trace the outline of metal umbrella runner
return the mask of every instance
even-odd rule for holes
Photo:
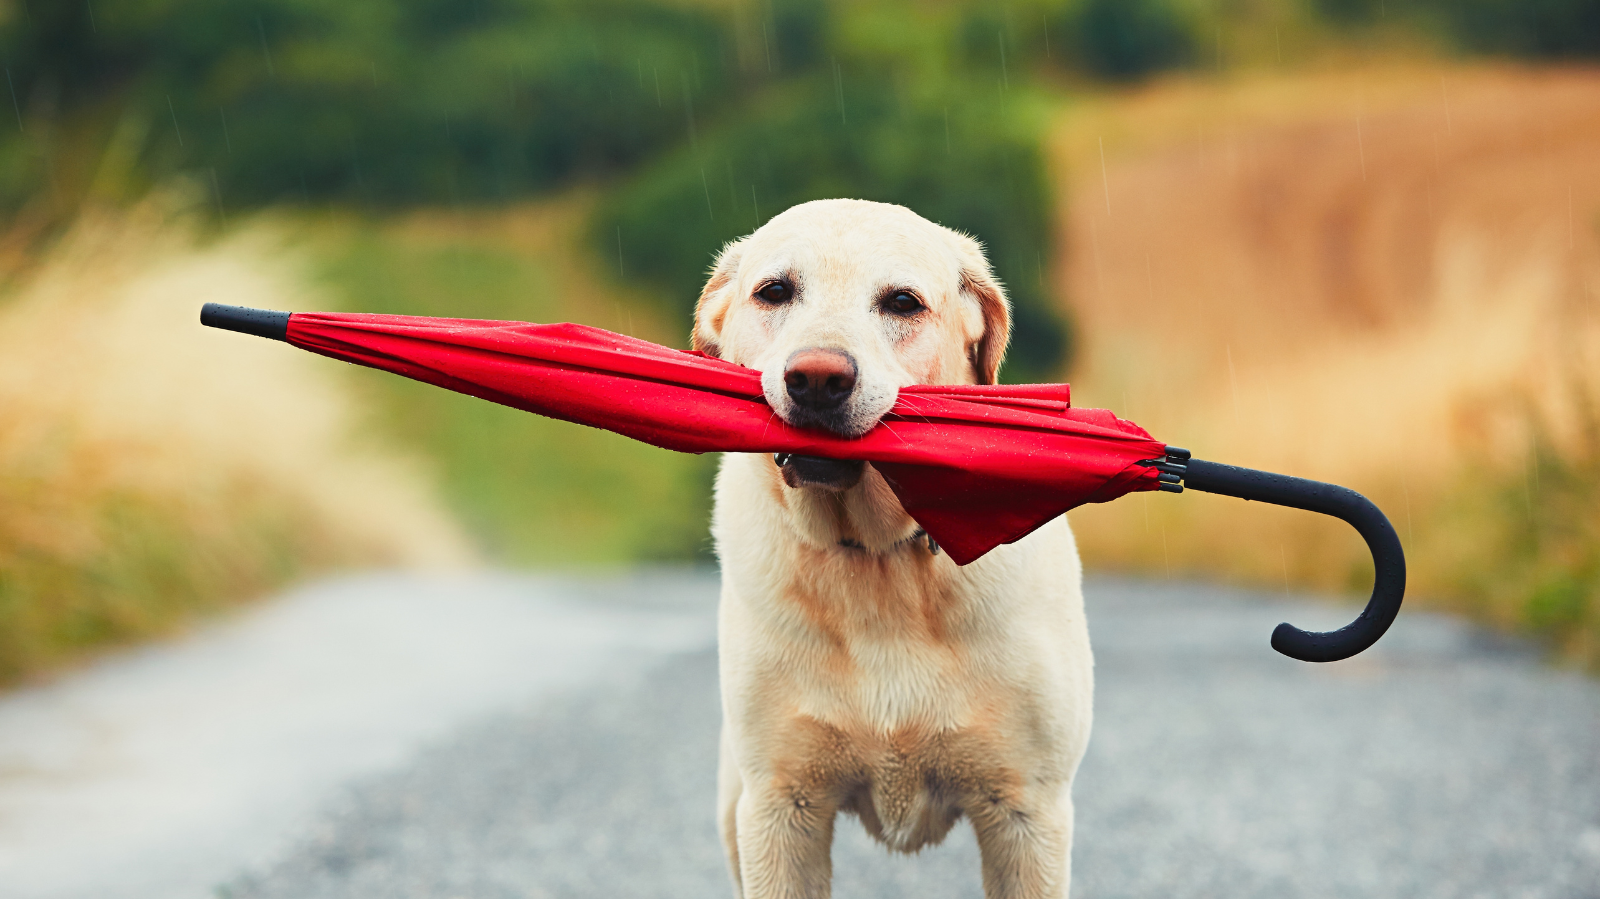
[[[1000,544],[1014,542],[1074,507],[1151,489],[1181,494],[1185,488],[1304,509],[1341,518],[1362,534],[1374,559],[1375,585],[1368,604],[1356,621],[1334,632],[1308,632],[1283,622],[1272,633],[1272,647],[1295,659],[1316,663],[1349,658],[1376,643],[1397,616],[1405,589],[1403,548],[1388,520],[1368,499],[1345,487],[1199,460],[1105,410],[1072,408],[1067,384],[902,387],[894,406],[876,427],[858,439],[787,425],[766,403],[757,370],[586,326],[384,315],[288,313],[206,303],[200,317],[204,325],[280,340],[319,354],[391,372],[526,411],[612,431],[667,449],[686,452],[757,452],[872,462],[910,515],[957,564],[966,565]]]

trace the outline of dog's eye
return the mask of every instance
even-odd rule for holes
[[[787,283],[780,281],[775,281],[762,286],[756,293],[757,298],[767,303],[778,304],[786,302],[793,297],[793,288]]]
[[[898,291],[891,295],[881,304],[885,310],[898,315],[907,316],[915,314],[926,308],[916,295],[908,291]]]

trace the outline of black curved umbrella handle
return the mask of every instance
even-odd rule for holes
[[[1307,510],[1337,517],[1352,525],[1366,541],[1376,570],[1372,595],[1360,616],[1349,625],[1331,632],[1309,632],[1283,622],[1272,633],[1271,646],[1284,655],[1306,662],[1328,662],[1350,658],[1375,644],[1393,623],[1401,607],[1407,578],[1403,548],[1388,518],[1365,496],[1342,486],[1194,459],[1186,449],[1168,446],[1166,458],[1150,462],[1161,471],[1162,489],[1174,492],[1189,489]]]

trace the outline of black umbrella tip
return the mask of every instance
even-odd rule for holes
[[[202,325],[282,341],[287,341],[287,330],[291,313],[212,303],[205,303],[201,310],[200,319]]]

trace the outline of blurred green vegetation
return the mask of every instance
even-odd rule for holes
[[[974,111],[1008,119],[1032,86],[1088,79],[1128,80],[1183,66],[1221,64],[1223,33],[1324,23],[1336,30],[1375,25],[1423,30],[1473,51],[1564,57],[1600,54],[1600,0],[1265,0],[1248,4],[1179,0],[1016,0],[1010,3],[808,0],[361,0],[96,0],[92,3],[0,0],[0,52],[16,126],[0,128],[0,205],[13,209],[40,198],[69,207],[89,194],[123,198],[183,171],[213,185],[223,209],[287,200],[333,200],[371,205],[502,201],[579,180],[623,176],[716,137],[738,143],[731,130],[763,131],[775,145],[796,139],[762,123],[823,125],[830,84],[864,115],[894,103],[912,124],[949,106],[955,119]],[[837,153],[804,162],[817,189],[868,190],[941,205],[958,186],[927,197],[913,185],[943,171],[923,154],[943,144],[919,126],[854,133],[843,123],[801,140],[832,149],[848,139],[895,144],[882,164],[829,169]],[[1024,112],[995,135],[1000,145],[1038,139]],[[888,192],[876,180],[888,175],[901,186]]]
[[[1397,26],[1439,35],[1463,50],[1537,58],[1575,58],[1600,56],[1600,0],[1315,0],[1313,9],[1326,18],[1345,27]]]
[[[378,426],[423,451],[433,463],[448,502],[478,543],[499,561],[552,567],[708,557],[709,508],[716,458],[668,452],[607,432],[533,415],[376,371],[354,368],[348,373],[369,400]],[[561,300],[579,289],[551,255],[459,233],[407,230],[381,220],[357,219],[310,225],[319,279],[351,312],[542,321],[577,320],[616,327],[610,308],[599,321]]]
[[[1200,22],[1195,12],[1169,0],[1085,0],[1065,9],[1062,14],[1062,30],[1070,39],[1069,49],[1088,72],[1114,80],[1136,79],[1158,71],[1182,67],[1198,59]]]
[[[1047,269],[1057,202],[1047,174],[1041,139],[1048,121],[1040,89],[1049,3],[1014,8],[1028,27],[1018,30],[981,4],[931,6],[908,3],[828,4],[807,0],[787,0],[771,6],[771,20],[744,26],[743,42],[750,48],[745,89],[735,106],[721,112],[685,144],[618,184],[594,225],[594,245],[616,247],[624,274],[648,277],[686,321],[715,250],[784,209],[809,200],[843,196],[897,203],[984,241],[998,276],[1008,286],[1018,321],[1005,375],[1012,380],[1059,379],[1071,348],[1062,303],[1049,295]]]
[[[722,22],[705,12],[630,0],[406,0],[344,0],[332,4],[295,0],[99,0],[93,3],[14,2],[8,6],[0,50],[18,107],[19,131],[0,144],[0,199],[14,206],[44,186],[67,195],[135,192],[175,172],[197,172],[212,184],[223,206],[253,205],[277,200],[334,199],[377,205],[507,199],[569,179],[623,169],[684,136],[688,109],[727,92]],[[78,159],[72,145],[103,145],[108,152]]]
[[[992,264],[1008,288],[1015,309],[1016,333],[1004,372],[1011,382],[1059,379],[1068,345],[1060,304],[1048,294],[1046,266],[1053,240],[1053,192],[1047,180],[1036,124],[1017,109],[1027,101],[1006,97],[998,85],[985,89],[955,89],[918,96],[873,72],[840,67],[835,73],[818,75],[773,88],[766,102],[652,166],[616,192],[594,228],[597,247],[616,242],[622,273],[647,279],[666,292],[678,317],[687,322],[713,253],[726,242],[752,231],[770,215],[807,200],[843,196],[897,203],[979,238],[989,249]]]
[[[1600,405],[1590,404],[1585,421],[1587,451],[1576,456],[1556,449],[1544,435],[1537,435],[1525,469],[1513,478],[1499,472],[1483,472],[1477,480],[1481,489],[1462,492],[1441,510],[1436,530],[1466,540],[1457,553],[1467,561],[1456,568],[1455,592],[1466,599],[1478,617],[1537,636],[1564,657],[1600,672],[1600,519],[1594,514],[1600,499]],[[1489,525],[1476,530],[1459,528],[1463,520]]]

